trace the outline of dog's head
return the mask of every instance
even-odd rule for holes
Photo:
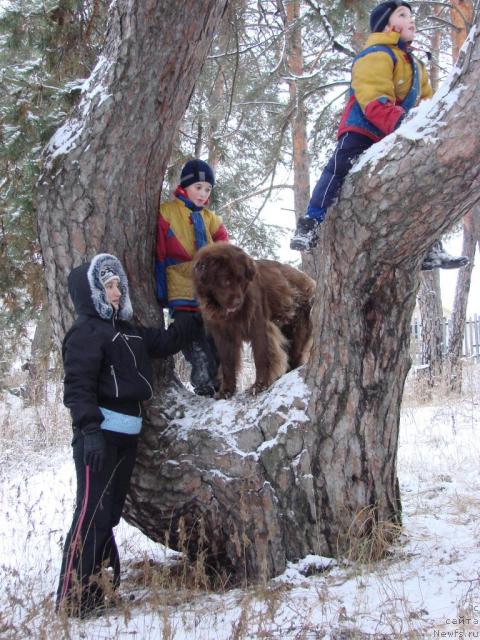
[[[193,279],[195,291],[202,310],[208,307],[215,307],[221,310],[225,316],[233,315],[242,308],[250,283],[255,277],[257,268],[254,261],[240,248],[227,243],[217,243],[203,247],[198,251],[193,262]]]

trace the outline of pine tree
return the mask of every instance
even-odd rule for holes
[[[7,351],[19,334],[24,334],[28,322],[37,320],[45,302],[42,261],[37,236],[35,207],[33,193],[39,170],[39,158],[41,151],[74,103],[83,79],[88,76],[96,57],[103,34],[106,2],[98,0],[93,2],[68,0],[54,3],[40,0],[11,0],[4,8],[0,18],[0,162],[2,177],[0,184],[0,336],[0,360],[5,361],[1,350]]]

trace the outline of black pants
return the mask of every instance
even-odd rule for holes
[[[347,132],[341,136],[333,153],[321,175],[315,187],[310,200],[310,205],[317,210],[327,210],[336,198],[345,178],[358,156],[372,145],[374,141],[366,136],[352,132]]]
[[[218,355],[215,344],[211,336],[204,332],[201,338],[196,341],[191,343],[188,347],[182,350],[184,356],[191,366],[191,371],[190,380],[195,393],[202,395],[210,395],[210,391],[218,390],[218,385],[217,378],[219,363]],[[186,311],[175,311],[174,317],[178,317],[179,314],[186,313],[191,313]]]
[[[65,607],[70,613],[79,615],[102,603],[104,592],[100,575],[102,568],[112,568],[111,584],[114,589],[118,587],[120,579],[120,561],[112,528],[119,523],[128,490],[136,456],[138,437],[104,430],[103,433],[107,442],[107,454],[104,466],[100,472],[93,473],[83,462],[84,436],[80,433],[75,434],[72,444],[77,480],[76,504],[72,524],[65,541],[60,578],[57,593],[57,609]]]

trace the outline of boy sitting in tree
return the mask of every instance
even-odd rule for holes
[[[350,97],[342,115],[337,135],[338,139],[337,146],[315,187],[305,215],[298,220],[296,231],[290,243],[291,250],[307,251],[316,245],[318,226],[325,218],[327,210],[336,198],[345,178],[358,156],[373,144],[392,132],[399,126],[407,113],[423,99],[430,98],[433,92],[424,65],[411,54],[411,45],[415,36],[415,26],[409,3],[397,0],[380,3],[370,14],[371,33],[364,48],[355,58],[352,69]],[[436,241],[429,250],[422,264],[422,270],[429,270],[440,267],[449,269],[463,267],[468,263],[468,258],[451,256],[443,250],[440,241]]]

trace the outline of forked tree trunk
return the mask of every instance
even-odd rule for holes
[[[298,371],[287,375],[263,395],[218,402],[197,398],[176,387],[168,370],[161,381],[161,391],[149,410],[125,516],[153,538],[202,555],[213,569],[232,578],[270,576],[284,569],[286,562],[310,552],[334,554],[343,552],[370,533],[400,522],[401,513],[396,472],[397,438],[402,391],[409,364],[410,321],[415,302],[421,260],[429,244],[473,207],[480,197],[479,136],[465,134],[479,118],[480,105],[478,28],[446,92],[448,96],[423,107],[429,121],[417,117],[417,134],[413,134],[413,121],[371,149],[346,180],[338,204],[330,210],[314,260],[319,274],[313,315],[314,347],[301,384]],[[106,59],[91,79],[96,92],[71,128],[77,136],[70,150],[54,158],[48,153],[39,195],[40,234],[46,265],[48,289],[58,338],[72,319],[65,288],[67,271],[85,254],[103,250],[115,252],[126,263],[139,319],[148,324],[157,318],[152,283],[153,229],[161,179],[173,131],[183,110],[224,3],[212,0],[198,0],[179,16],[166,0],[118,1],[113,5]]]

